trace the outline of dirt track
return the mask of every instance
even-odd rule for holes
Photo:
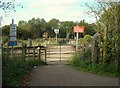
[[[104,76],[100,76],[93,74],[85,72],[78,71],[67,65],[63,64],[49,64],[51,65],[41,66],[33,69],[33,70],[31,79],[29,83],[29,86],[117,86],[118,84],[118,78],[112,78]]]

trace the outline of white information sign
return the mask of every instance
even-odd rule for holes
[[[10,37],[10,41],[16,41],[16,37]]]
[[[16,24],[10,24],[10,36],[17,36],[16,33],[17,35],[16,30]]]
[[[59,29],[54,29],[55,34],[58,34],[59,33]]]
[[[16,31],[16,24],[10,24],[10,41],[16,41],[17,32]]]
[[[12,24],[10,24],[10,34],[9,38],[10,36],[10,41],[8,42],[8,46],[16,46],[17,44],[16,35],[17,37],[16,24],[14,24],[14,19],[12,19]]]

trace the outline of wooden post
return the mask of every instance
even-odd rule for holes
[[[27,48],[28,50],[27,49],[28,53],[28,59],[29,57],[29,52],[30,48]]]
[[[73,50],[72,52],[74,56],[75,55],[75,51],[74,46],[72,46]]]
[[[61,61],[61,43],[60,45],[60,63]]]
[[[24,58],[26,61],[26,54],[27,48],[25,44],[24,48],[25,46],[24,51]]]
[[[49,59],[51,56],[50,52],[51,52],[49,48]],[[48,49],[47,48],[47,50],[48,50]]]
[[[22,57],[24,60],[24,46],[22,44]]]
[[[10,51],[9,46],[6,50],[7,50],[7,60],[10,58]],[[6,52],[6,51],[5,51],[5,52]]]
[[[11,57],[13,60],[13,47],[12,45],[11,52]]]
[[[22,44],[22,57],[24,60],[24,46]]]
[[[45,49],[45,63],[47,59],[46,54],[46,46]]]
[[[35,47],[34,45],[33,51],[34,57],[34,62],[35,60]]]
[[[39,58],[38,56],[40,62],[41,58],[41,46],[39,49]]]
[[[26,46],[22,45],[22,57],[25,62],[26,56]]]
[[[76,47],[74,45],[74,56],[77,52],[76,51]]]

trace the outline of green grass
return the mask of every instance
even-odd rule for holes
[[[74,68],[81,71],[90,72],[95,74],[107,76],[114,77],[118,77],[118,65],[114,64],[115,63],[111,64],[99,64],[93,63],[89,60],[83,60],[85,61],[81,60],[80,59],[79,55],[77,55],[73,57],[68,63]]]
[[[18,83],[19,85],[19,83],[23,77],[27,75],[29,72],[34,66],[35,65],[44,65],[45,63],[41,61],[38,60],[34,61],[35,60],[31,59],[25,61],[19,57],[13,59],[9,59],[3,62],[3,67],[2,72],[3,76],[2,74],[3,81],[2,79],[3,86],[16,86]],[[6,57],[2,58],[5,60]]]
[[[46,46],[47,44],[60,44],[61,43],[61,44],[67,44],[69,41],[61,38],[58,38],[58,42],[57,43],[55,38],[38,38],[38,39],[34,39],[32,40],[32,46],[39,46],[39,45]],[[22,42],[27,45],[27,40],[23,40],[23,39],[17,39],[17,46],[16,47],[20,47],[22,45]],[[5,42],[3,46],[6,47],[8,46],[8,40],[6,40],[7,39],[7,37],[4,36],[4,38],[3,38],[3,42]],[[8,38],[9,39],[9,38]]]

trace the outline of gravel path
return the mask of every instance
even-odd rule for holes
[[[118,84],[118,78],[114,78],[110,77],[112,78],[105,76],[99,76],[91,73],[83,72],[79,71],[74,69],[68,65],[62,64],[49,64],[51,65],[41,66],[33,69],[33,70],[30,82],[29,81],[29,86],[117,86]]]

